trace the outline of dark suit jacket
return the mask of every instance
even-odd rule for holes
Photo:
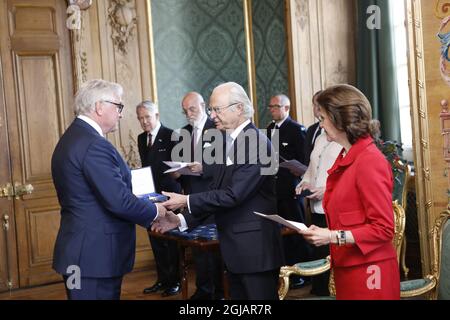
[[[151,147],[147,147],[147,134],[145,131],[138,136],[138,148],[142,164],[142,167],[151,166],[156,192],[161,193],[161,191],[166,191],[180,193],[181,191],[181,187],[179,183],[168,174],[164,174],[164,171],[170,168],[162,162],[165,161],[171,161],[171,152],[177,141],[172,141],[171,138],[173,131],[172,130],[161,125],[161,126],[157,134]]]
[[[276,201],[273,175],[261,175],[262,165],[259,160],[259,154],[253,150],[249,151],[256,146],[247,144],[244,148],[246,154],[257,160],[255,165],[248,162],[244,164],[218,165],[214,166],[213,182],[210,191],[190,195],[189,202],[191,212],[194,216],[206,211],[214,213],[217,227],[222,256],[228,270],[234,273],[256,273],[275,269],[283,265],[284,261],[281,238],[280,228],[276,223],[255,215],[254,211],[270,214],[276,213]],[[260,135],[260,143],[259,147],[264,148],[266,152],[270,152],[270,142],[256,128],[253,124],[248,124],[240,134],[249,130],[254,130]],[[238,138],[234,144],[235,159],[237,159],[236,153]]]
[[[279,135],[279,156],[282,157],[287,160],[295,159],[304,164],[305,162],[305,151],[304,153],[306,142],[305,137],[306,129],[300,124],[288,117],[281,126],[278,131]],[[280,199],[286,198],[291,199],[295,196],[295,187],[299,182],[299,178],[290,173],[289,169],[280,168],[276,176],[276,186],[277,198]],[[267,133],[270,140],[272,131],[275,126],[274,121],[268,127]],[[280,163],[282,161],[280,157]]]
[[[91,126],[81,119],[75,119],[58,142],[52,157],[52,175],[61,208],[61,222],[55,245],[53,267],[59,274],[67,274],[67,266],[74,265],[81,267],[81,277],[117,277],[131,271],[134,263],[135,251],[135,223],[147,228],[155,218],[157,210],[154,204],[148,201],[136,198],[132,193],[130,171],[120,155],[111,143],[100,135]]]
[[[308,128],[306,134],[305,155],[305,165],[309,165],[310,160],[310,156],[315,144],[315,142],[317,138],[320,134],[320,128],[316,135],[316,131],[319,126],[319,122],[318,122],[316,123],[315,123],[309,127]]]
[[[209,187],[212,182],[212,176],[192,176],[184,175],[179,178],[185,194],[190,194],[197,193],[209,190]],[[210,213],[205,212],[202,216],[197,218],[192,215],[185,215],[185,217],[187,224],[190,229],[202,224],[210,224],[215,223],[214,216]],[[207,130],[215,128],[214,122],[209,118],[208,118],[203,128],[202,133],[202,138]],[[195,152],[203,152],[204,148],[203,149],[204,143],[200,138],[198,143],[195,147]],[[189,124],[182,128],[188,131],[192,135],[193,127]],[[191,150],[191,154],[193,154],[193,150]],[[205,167],[205,164],[202,165]]]

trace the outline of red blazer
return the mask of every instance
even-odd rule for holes
[[[332,264],[338,267],[352,266],[389,259],[396,256],[396,252],[392,244],[392,240],[394,236],[394,218],[392,206],[393,177],[390,165],[369,136],[358,140],[350,149],[347,155],[343,157],[343,149],[332,167],[328,172],[328,177],[323,202],[328,224],[330,230],[351,230],[356,244],[344,246],[330,245]]]

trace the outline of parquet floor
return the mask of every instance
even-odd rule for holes
[[[121,299],[124,300],[179,300],[182,298],[181,293],[171,297],[162,298],[159,293],[151,294],[143,294],[142,291],[145,287],[151,286],[155,281],[155,272],[146,270],[148,271],[136,271],[126,275],[123,281]],[[66,300],[65,290],[62,282],[58,283],[29,288],[14,290],[10,292],[6,292],[0,293],[0,300]],[[310,286],[306,286],[303,288],[294,290],[290,290],[286,299],[297,299],[305,297],[309,297]],[[195,292],[195,277],[193,272],[188,272],[188,281],[189,297]]]

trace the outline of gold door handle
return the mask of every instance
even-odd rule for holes
[[[15,194],[14,187],[10,184],[12,183],[7,183],[6,185],[0,186],[0,198],[6,198],[6,197],[10,200]]]
[[[6,214],[4,214],[3,217],[3,227],[5,231],[8,231],[10,226],[9,221],[9,216]]]
[[[27,184],[23,185],[21,183],[17,182],[15,182],[14,187],[14,194],[16,199],[20,199],[20,196],[27,195],[25,194],[30,194],[33,192],[34,188],[31,184]]]

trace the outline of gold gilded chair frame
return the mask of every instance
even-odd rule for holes
[[[424,277],[424,280],[428,280],[425,285],[419,288],[415,288],[410,290],[401,290],[401,298],[410,298],[418,296],[429,293],[429,298],[434,300],[437,299],[438,291],[438,286],[440,278],[441,259],[442,241],[442,236],[444,228],[446,224],[450,217],[450,210],[445,210],[447,211],[441,213],[441,215],[437,218],[433,227],[431,231],[431,235],[433,243],[432,250],[432,272]],[[407,284],[410,281],[403,281],[401,285]],[[450,228],[450,226],[446,227]]]
[[[279,290],[278,292],[280,300],[284,300],[289,290],[289,278],[291,275],[308,276],[313,276],[318,275],[331,269],[329,286],[330,296],[334,297],[336,294],[333,273],[331,267],[330,255],[325,258],[311,262],[299,263],[292,266],[285,266],[281,267],[279,276],[280,282]],[[403,242],[406,218],[404,208],[399,205],[397,201],[393,201],[392,206],[394,215],[395,231],[393,243],[397,253],[397,259],[399,262]],[[312,264],[310,263],[317,264],[317,267],[307,267]]]

